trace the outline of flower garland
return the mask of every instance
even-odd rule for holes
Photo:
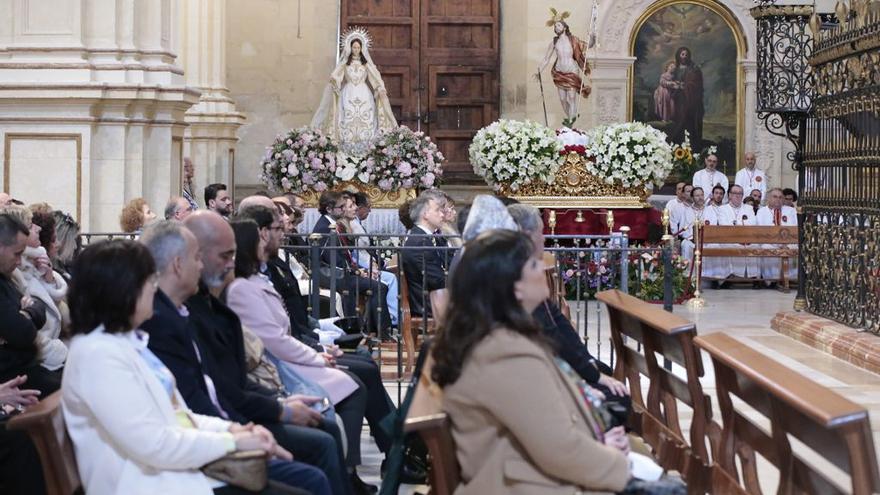
[[[556,173],[561,165],[562,161],[560,154],[563,148],[554,131],[533,121],[518,121],[501,119],[478,131],[469,148],[469,157],[475,173],[497,190],[503,183],[515,191],[524,185],[538,180],[548,184],[554,182]]]
[[[586,166],[590,173],[605,180],[609,184],[619,183],[626,187],[655,185],[661,186],[672,169],[673,163],[672,147],[666,142],[666,134],[646,124],[636,122],[597,127],[590,134],[589,154],[595,157],[595,161],[587,161]]]

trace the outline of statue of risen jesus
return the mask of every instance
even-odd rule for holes
[[[556,35],[550,44],[543,60],[537,68],[537,77],[541,74],[555,54],[556,60],[551,71],[566,118],[563,125],[570,125],[578,118],[578,92],[586,99],[589,95],[592,89],[581,79],[590,73],[589,65],[585,63],[587,49],[595,43],[591,38],[589,45],[584,41],[571,34],[568,24],[564,20],[568,15],[567,11],[558,16],[552,8],[553,17],[547,24],[553,26]]]

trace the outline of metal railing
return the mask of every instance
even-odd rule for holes
[[[396,371],[391,379],[401,385],[407,383],[404,371],[403,331],[414,331],[423,339],[428,337],[431,329],[427,317],[413,323],[407,318],[418,314],[405,315],[410,295],[402,293],[401,288],[411,286],[401,278],[420,277],[420,287],[427,287],[428,277],[427,254],[438,257],[447,276],[459,249],[451,245],[458,236],[434,235],[375,235],[330,233],[326,234],[295,234],[287,237],[279,251],[285,259],[303,279],[308,288],[305,294],[309,314],[316,318],[337,316],[338,301],[349,301],[342,306],[368,307],[367,301],[374,296],[373,290],[382,279],[391,276],[398,292],[391,297],[398,303],[395,318],[384,312],[380,303],[369,329],[378,332],[377,337],[382,340],[381,330],[393,321],[397,324],[385,336],[386,352],[390,342],[395,354],[392,365]],[[670,244],[648,247],[632,246],[625,232],[601,236],[554,235],[545,237],[545,252],[553,256],[553,264],[547,267],[558,301],[569,306],[573,326],[594,357],[613,366],[614,358],[608,326],[603,324],[604,310],[594,296],[599,291],[615,288],[662,304],[666,310],[672,311],[674,299],[674,277],[679,276],[673,262],[673,250]],[[135,238],[135,234],[113,233],[85,233],[80,236],[84,245],[104,239]],[[382,261],[365,263],[359,277],[349,268],[358,258]],[[422,291],[411,298],[425,308],[431,305],[428,291]],[[388,364],[383,358],[383,345],[378,345],[378,362]],[[404,257],[416,262],[409,264],[409,273],[402,267]],[[416,326],[403,329],[405,320]],[[379,290],[388,290],[383,283]]]

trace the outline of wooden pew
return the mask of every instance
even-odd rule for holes
[[[693,344],[696,333],[695,325],[691,322],[615,289],[598,293],[597,298],[607,306],[609,313],[612,339],[616,357],[614,377],[629,384],[633,407],[630,426],[652,447],[658,463],[666,469],[678,471],[687,482],[692,493],[712,492],[712,488],[709,484],[712,474],[711,462],[720,438],[720,427],[712,421],[711,400],[703,391],[699,378],[705,375],[701,357]],[[683,404],[694,410],[688,440],[681,431],[678,410],[678,404]],[[658,355],[684,368],[687,379],[683,380],[658,363]],[[648,394],[643,394],[640,382],[642,375],[649,379]],[[726,486],[736,486],[735,482],[727,480]],[[626,343],[639,345],[639,349]]]
[[[781,267],[779,280],[785,291],[789,292],[789,282],[787,274],[791,258],[797,260],[798,252],[798,226],[726,226],[706,225],[702,227],[701,250],[701,257],[739,257],[780,258]],[[762,244],[783,245],[773,249],[763,248]],[[729,246],[707,246],[711,244],[731,245]],[[741,281],[753,281],[750,279],[741,279]],[[727,280],[738,280],[735,278]],[[746,246],[741,244],[751,244]]]
[[[404,424],[404,432],[418,432],[428,448],[431,462],[430,481],[432,495],[451,495],[460,482],[460,468],[457,461],[455,444],[452,436],[448,416],[442,409],[443,391],[430,378],[433,361],[430,356],[426,356],[426,360]]]
[[[779,363],[726,334],[720,332],[695,338],[695,344],[710,355],[713,363],[723,424],[717,462],[731,477],[737,478],[741,474],[748,493],[761,494],[753,453],[758,452],[780,470],[779,494],[798,493],[821,494],[852,493],[856,495],[880,493],[880,477],[868,413],[864,408]],[[806,463],[790,444],[789,436],[794,437],[849,475],[852,485],[846,491],[837,486],[825,475]],[[770,434],[766,433],[733,406],[732,397],[737,397],[770,419]],[[743,473],[737,471],[735,459],[738,454]]]
[[[70,495],[82,492],[82,485],[78,472],[73,446],[66,429],[61,408],[61,392],[59,391],[50,395],[38,403],[27,408],[25,412],[10,419],[7,426],[10,430],[24,430],[34,443],[40,457],[48,495]]]

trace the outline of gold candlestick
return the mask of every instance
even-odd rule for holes
[[[687,306],[693,308],[701,308],[705,306],[706,302],[701,296],[701,291],[700,287],[701,283],[701,266],[702,262],[700,245],[701,231],[703,224],[698,218],[694,224],[694,241],[695,245],[694,258],[694,268],[696,276],[694,297],[686,302]]]
[[[551,208],[548,217],[548,224],[550,229],[551,235],[555,235],[555,230],[557,223],[556,211],[552,209]]]
[[[612,210],[607,210],[606,215],[606,224],[608,228],[609,234],[610,235],[613,231],[614,226],[615,222],[614,215]]]
[[[670,213],[668,208],[664,208],[662,216],[662,223],[664,235],[670,233],[669,229],[670,225]]]

